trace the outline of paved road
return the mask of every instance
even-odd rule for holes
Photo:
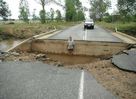
[[[32,63],[34,62],[3,62],[1,63],[0,64],[0,99],[113,99],[117,98],[115,97],[107,91],[99,84],[96,81],[93,77],[93,76],[82,70],[73,69],[73,70],[61,68],[54,67],[38,62]]]
[[[79,24],[81,25],[78,25],[71,27],[68,29],[64,30],[61,32],[49,38],[50,39],[68,39],[69,36],[72,36],[74,40],[83,40],[98,41],[102,41],[117,42],[122,42],[121,40],[114,36],[112,34],[110,31],[105,30],[102,28],[96,25],[94,29],[94,30],[89,29],[85,30],[83,28],[83,24]]]

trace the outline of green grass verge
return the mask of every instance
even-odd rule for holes
[[[1,24],[0,27],[0,40],[4,39],[13,38],[23,39],[28,38],[35,35],[42,33],[45,33],[46,32],[54,29],[54,27],[57,29],[63,29],[68,27],[71,26],[78,24],[80,22],[64,22],[60,21],[62,22],[49,22],[45,24],[37,23],[29,23],[31,24],[23,23],[7,24]]]
[[[115,31],[115,29],[116,27],[118,31],[125,33],[129,35],[134,36],[136,37],[136,22],[123,23],[121,22],[111,23],[101,22],[97,22],[97,24],[105,28],[109,29],[113,31]]]

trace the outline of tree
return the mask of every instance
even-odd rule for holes
[[[93,19],[99,18],[101,21],[103,17],[107,10],[110,5],[110,1],[108,0],[91,0],[90,2],[91,6],[91,10],[90,8],[91,13],[90,17],[95,18]]]
[[[2,20],[6,20],[8,16],[11,16],[11,12],[9,10],[8,6],[6,2],[2,0],[0,0],[0,17],[4,19]]]
[[[46,14],[45,16],[46,13],[45,10],[41,10],[40,13],[40,20],[43,25],[46,21],[45,20],[46,16],[45,18]]]
[[[44,20],[46,20],[46,16],[45,5],[52,0],[34,0],[37,2],[42,6],[42,9],[39,14],[40,14],[40,19],[41,23],[45,24],[43,23],[47,22]]]
[[[36,11],[36,9],[33,9],[32,21],[33,20],[38,20],[40,18],[37,17],[35,13]]]
[[[61,13],[58,9],[56,12],[57,15],[56,18],[57,21],[60,21],[62,17]]]
[[[55,13],[52,7],[50,10],[51,18],[52,22],[54,19],[54,13]]]
[[[78,11],[83,9],[82,4],[79,0],[73,0],[76,10]]]
[[[46,20],[50,20],[51,19],[50,15],[51,16],[50,12],[46,12]]]
[[[19,6],[20,12],[19,19],[25,21],[23,22],[27,22],[28,24],[29,20],[29,17],[28,19],[29,15],[29,9],[27,0],[20,0],[20,2]]]
[[[73,2],[73,0],[66,0],[65,4],[66,10],[66,16],[65,14],[66,18],[66,21],[76,21],[76,10],[75,6]]]
[[[79,0],[66,0],[65,2],[66,12],[66,16],[65,14],[66,18],[66,21],[77,21],[84,20],[84,16],[82,4]]]
[[[118,0],[118,6],[117,4],[119,12],[122,17],[122,18],[124,21],[128,21],[131,20],[132,17],[136,15],[136,0]]]
[[[77,13],[77,21],[81,21],[85,20],[85,18],[84,14],[82,10],[79,10]]]
[[[77,18],[76,17],[77,21],[81,21],[85,19],[85,17],[83,11],[82,3],[78,0],[74,0],[74,2],[76,10],[76,14]]]
[[[64,6],[62,5],[55,0],[34,0],[37,2],[42,6],[42,10],[40,12],[40,18],[42,23],[45,23],[46,21],[46,14],[45,11],[46,13],[45,6],[45,5],[51,2],[51,1],[61,6]],[[53,19],[54,17],[54,13],[53,15],[54,11],[51,15]],[[41,15],[42,15],[42,16],[41,17]]]

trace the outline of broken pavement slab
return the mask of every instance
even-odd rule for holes
[[[136,49],[131,49],[127,51],[125,51],[122,53],[118,55],[114,55],[112,59],[112,63],[118,67],[118,68],[129,71],[136,72]]]

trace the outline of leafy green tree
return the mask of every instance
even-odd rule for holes
[[[90,17],[95,18],[93,19],[99,18],[101,21],[103,17],[107,10],[110,5],[110,1],[108,0],[91,0],[90,2],[91,6],[91,10],[90,8],[91,13]]]
[[[42,6],[42,9],[39,14],[40,14],[40,19],[41,23],[44,23],[42,24],[46,23],[46,16],[45,5],[51,1],[52,0],[34,0],[37,2]]]
[[[60,10],[56,10],[56,15],[57,13],[56,20],[59,21],[63,18],[62,17]]]
[[[66,20],[67,21],[76,21],[76,10],[75,6],[73,2],[73,0],[66,0],[65,2],[66,12],[66,16],[65,14]]]
[[[52,22],[54,20],[54,16],[55,12],[54,12],[53,8],[50,9],[51,17]]]
[[[79,10],[77,13],[77,21],[81,21],[86,19],[85,18],[84,14],[82,10]]]
[[[28,19],[29,15],[29,8],[27,0],[20,0],[20,2],[19,6],[20,12],[19,19],[25,21],[23,22],[27,22],[28,24],[29,20],[29,17]]]
[[[130,18],[134,18],[135,17],[132,17],[136,15],[136,0],[118,0],[118,6],[117,4],[118,8],[118,9],[123,21],[128,21],[133,20]]]
[[[82,4],[79,0],[67,0],[65,1],[66,3],[65,2],[66,10],[66,16],[65,14],[66,18],[66,21],[79,21],[84,20],[84,16]]]
[[[39,19],[38,15],[37,17],[35,13],[36,9],[33,9],[32,20],[38,20]]]
[[[75,6],[77,11],[78,11],[83,9],[82,4],[79,0],[73,0]]]
[[[46,12],[46,20],[50,20],[51,19],[50,15],[51,16],[50,12]]]
[[[45,20],[46,16],[45,18],[46,14],[45,10],[41,10],[40,13],[40,20],[43,25],[46,21]]]
[[[6,2],[2,0],[0,0],[0,17],[4,19],[2,20],[6,20],[8,16],[11,16],[11,12],[9,10],[8,6]]]
[[[85,19],[85,17],[83,11],[82,3],[78,0],[74,0],[75,7],[76,9],[77,21],[81,21]]]

